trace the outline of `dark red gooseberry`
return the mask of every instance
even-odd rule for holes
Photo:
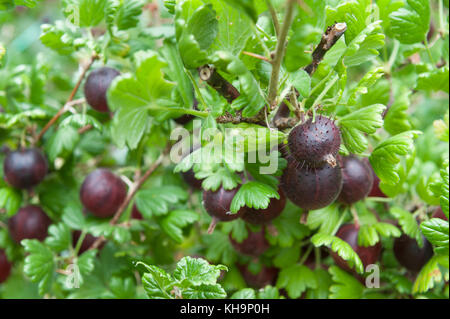
[[[135,203],[132,208],[131,217],[133,219],[142,220],[143,218],[143,217],[141,213],[138,209]]]
[[[27,148],[26,149],[22,149],[11,152],[9,152],[4,161],[4,174],[7,182],[14,187],[22,189],[28,189],[40,183],[44,178],[47,173],[48,165],[46,158],[38,148]]]
[[[371,166],[370,166],[372,171],[373,179],[373,185],[371,190],[368,195],[370,197],[381,197],[385,198],[387,197],[381,190],[379,186],[380,182],[380,180],[373,170]]]
[[[233,214],[230,212],[231,203],[233,199],[240,187],[240,186],[230,190],[226,190],[221,186],[217,191],[205,190],[203,193],[203,203],[204,207],[207,212],[213,219],[207,233],[212,233],[218,221],[223,221],[225,222],[234,220],[240,217],[244,212],[246,208],[242,207],[237,213]]]
[[[87,78],[84,87],[84,92],[86,99],[87,103],[94,109],[100,112],[108,112],[109,110],[107,99],[107,91],[110,85],[114,78],[121,74],[115,69],[108,67],[102,67],[91,72]]]
[[[280,189],[278,190],[280,198],[279,199],[273,198],[270,201],[269,206],[265,209],[253,209],[247,208],[241,217],[243,220],[251,224],[260,225],[264,225],[270,223],[274,219],[278,217],[282,212],[286,204],[286,198],[283,191]]]
[[[420,248],[416,240],[410,237],[405,234],[395,239],[393,248],[395,257],[400,264],[404,267],[411,271],[416,272],[420,271],[423,266],[429,261],[433,254],[433,249],[431,243],[422,235],[423,242],[423,246]]]
[[[8,260],[4,250],[1,250],[0,248],[0,283],[2,283],[6,281],[9,276],[11,271],[12,265]]]
[[[338,196],[342,188],[342,175],[339,166],[332,167],[328,163],[321,168],[315,168],[299,167],[299,163],[291,160],[283,173],[281,180],[281,187],[288,198],[295,204],[305,210],[313,210],[325,207],[332,203]]]
[[[263,288],[268,285],[275,285],[279,272],[279,268],[265,266],[263,265],[260,271],[256,274],[252,273],[246,265],[238,265],[237,266],[241,273],[244,279],[248,286],[257,289]]]
[[[298,161],[302,165],[304,164],[308,166],[320,167],[326,163],[330,164],[332,166],[336,165],[336,157],[339,151],[341,142],[340,131],[333,121],[326,117],[322,116],[318,116],[313,123],[312,118],[292,129],[288,138],[288,142],[290,153],[294,159]]]
[[[24,239],[36,239],[42,241],[47,237],[48,231],[48,227],[51,225],[52,221],[40,207],[36,205],[31,205],[21,208],[11,219],[10,217],[8,227],[12,238],[13,238],[16,243],[20,243]]]
[[[340,228],[335,236],[343,240],[349,244],[358,255],[365,269],[369,264],[374,264],[378,261],[381,251],[382,247],[380,242],[379,242],[373,246],[365,247],[358,245],[358,236],[359,228],[352,224],[343,224]],[[337,265],[346,271],[353,272],[351,268],[349,267],[348,262],[343,259],[334,251],[330,251],[330,254],[334,260]]]
[[[202,184],[203,180],[202,179],[198,179],[195,177],[195,173],[193,169],[189,169],[189,170],[185,172],[181,172],[181,175],[184,181],[190,186],[194,189],[201,190],[202,190]],[[190,148],[190,151],[182,155],[182,159],[183,159],[187,156],[201,147],[201,145],[194,145],[196,146]]]
[[[343,184],[342,189],[338,198],[338,201],[349,205],[365,198],[371,190],[373,185],[373,177],[371,169],[367,162],[359,159],[355,156],[351,155],[346,157],[340,157],[339,160],[342,171]]]
[[[6,155],[11,151],[8,145],[5,144],[1,146],[0,149],[0,154],[2,154]]]
[[[194,189],[201,190],[202,188],[202,184],[203,180],[199,179],[196,178],[195,175],[194,171],[191,169],[185,172],[181,172],[181,175],[184,181],[190,186]]]
[[[265,236],[265,230],[263,226],[260,231],[253,232],[248,229],[248,237],[241,242],[240,243],[233,239],[230,233],[229,239],[235,250],[242,254],[250,256],[257,257],[264,253],[270,246],[270,245]]]
[[[81,201],[85,208],[97,217],[103,218],[112,217],[118,209],[125,199],[127,194],[127,186],[120,178],[107,169],[96,169],[86,177],[81,187],[80,196]]]
[[[432,218],[438,218],[443,220],[448,221],[448,218],[447,217],[442,210],[441,207],[438,207],[433,213]]]
[[[94,243],[98,238],[88,233],[86,233],[84,238],[80,246],[78,253],[80,255],[89,249]],[[75,248],[81,235],[81,231],[77,230],[72,233],[72,243],[74,248]],[[98,248],[100,250],[104,247],[105,243],[106,242],[102,242]]]

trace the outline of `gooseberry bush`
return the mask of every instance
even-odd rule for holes
[[[448,298],[449,260],[449,109],[449,37],[448,0],[158,0],[77,0],[45,1],[0,0],[0,298],[204,298],[289,299]]]

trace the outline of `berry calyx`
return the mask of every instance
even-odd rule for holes
[[[47,237],[48,231],[48,227],[51,225],[52,221],[40,207],[36,205],[30,205],[21,208],[13,217],[9,219],[8,227],[10,232],[11,236],[16,243],[20,243],[24,239],[36,239],[42,241]]]
[[[0,249],[0,284],[6,281],[9,276],[11,271],[12,265],[8,260],[6,254],[4,250]]]
[[[242,254],[250,256],[257,257],[263,254],[266,250],[270,248],[270,244],[265,237],[265,230],[263,226],[260,231],[254,232],[247,228],[248,234],[247,238],[240,243],[233,239],[230,234],[229,238],[231,243],[235,250]]]
[[[266,209],[255,209],[247,208],[241,217],[243,220],[251,224],[258,225],[265,225],[269,223],[280,215],[285,207],[286,203],[286,198],[283,191],[280,188],[278,191],[280,197],[279,199],[271,198],[269,205]]]
[[[225,222],[234,220],[240,217],[244,212],[246,208],[245,207],[241,208],[238,212],[234,214],[230,212],[231,203],[233,199],[240,187],[240,186],[230,190],[226,190],[221,186],[217,191],[205,190],[203,193],[203,203],[204,207],[207,212],[213,219],[209,227],[208,232],[209,234],[213,232],[217,222],[221,221]]]
[[[80,198],[83,205],[87,210],[97,217],[102,218],[107,218],[113,216],[125,199],[127,194],[127,186],[120,178],[107,169],[96,169],[85,178],[80,190]]]
[[[44,178],[47,173],[48,165],[46,158],[38,148],[26,148],[10,152],[6,156],[3,167],[6,181],[14,187],[21,189],[28,189],[40,183]]]
[[[86,233],[82,242],[79,249],[78,254],[80,255],[89,249],[94,243],[98,238],[88,233]],[[81,231],[77,230],[72,233],[72,244],[74,248],[75,248],[81,235]],[[102,242],[98,248],[98,250],[100,250],[104,247],[105,243],[106,242]]]
[[[373,185],[373,177],[371,169],[369,165],[366,161],[358,159],[355,155],[343,157],[338,158],[342,169],[343,184],[342,189],[338,197],[338,201],[349,205],[365,198],[371,190]]]
[[[395,257],[400,264],[404,267],[411,271],[416,272],[420,271],[421,269],[428,261],[433,255],[433,249],[431,244],[422,234],[423,245],[424,246],[420,247],[415,239],[403,234],[403,235],[395,239],[393,248]]]
[[[341,226],[335,236],[347,242],[358,255],[365,269],[368,265],[376,263],[380,256],[382,246],[380,242],[379,242],[373,246],[365,247],[358,245],[358,237],[359,227],[353,224],[345,224]],[[343,259],[334,251],[330,251],[330,254],[334,260],[337,265],[341,268],[349,272],[353,270],[349,267],[348,262]]]
[[[107,91],[112,81],[121,73],[115,69],[108,67],[102,67],[91,72],[87,78],[84,87],[84,92],[86,99],[87,103],[94,109],[100,112],[108,112],[109,110],[107,99]]]
[[[306,164],[307,166],[320,167],[326,163],[333,167],[336,165],[336,157],[339,151],[341,142],[340,131],[333,121],[326,117],[319,115],[314,122],[312,118],[292,129],[288,138],[288,142],[290,153],[294,159],[302,165]]]
[[[333,167],[327,164],[320,168],[315,168],[299,167],[299,163],[291,160],[283,173],[281,180],[281,187],[288,198],[296,205],[306,210],[313,210],[325,207],[332,203],[338,196],[342,188],[342,176],[340,168],[337,166]]]

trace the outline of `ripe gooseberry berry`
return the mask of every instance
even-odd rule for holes
[[[125,199],[127,194],[127,186],[120,178],[107,169],[96,169],[87,176],[83,182],[80,191],[80,198],[84,207],[95,216],[101,218],[112,217],[118,209]]]
[[[320,115],[313,122],[313,118],[308,119],[307,121],[294,127],[289,134],[288,139],[288,144],[290,153],[295,160],[304,165],[315,167],[320,167],[327,163],[333,167],[336,165],[336,157],[339,151],[341,142],[340,131],[339,129],[332,120],[324,116]]]
[[[356,157],[357,156],[352,155],[351,156],[339,157],[340,165],[342,169],[343,184],[342,189],[338,197],[338,201],[349,205],[365,198],[371,190],[373,185],[373,177],[371,169],[367,162]]]
[[[13,151],[8,153],[3,164],[5,178],[8,183],[14,187],[21,189],[28,189],[40,183],[44,178],[47,173],[48,165],[46,158],[38,148],[26,148]]]
[[[100,112],[108,112],[109,110],[107,99],[107,91],[111,84],[111,82],[121,73],[117,70],[109,67],[102,67],[91,72],[87,78],[84,87],[84,92],[86,99],[87,103],[94,109]]]
[[[42,242],[47,236],[48,232],[48,228],[52,222],[51,220],[42,209],[42,208],[36,205],[27,205],[29,206],[22,207],[14,216],[9,219],[8,225],[9,231],[12,237],[16,243],[20,243],[24,239],[36,239]]]

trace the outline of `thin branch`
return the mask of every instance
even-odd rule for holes
[[[325,33],[323,34],[320,42],[312,54],[313,60],[306,68],[305,66],[305,71],[311,76],[313,75],[321,61],[322,61],[325,55],[342,36],[345,32],[347,28],[346,23],[336,23],[333,25],[328,27]],[[281,103],[274,118],[274,123],[284,117],[289,116],[289,111],[288,107],[285,103]],[[294,121],[285,121],[282,123],[288,124],[292,124]]]
[[[230,104],[241,95],[238,90],[218,73],[213,66],[206,65],[198,69],[200,79],[206,82],[226,99]]]
[[[111,225],[115,225],[117,223],[121,216],[125,211],[134,196],[140,188],[151,175],[159,166],[162,162],[164,158],[170,150],[169,144],[164,151],[160,155],[158,158],[149,168],[130,188],[126,198],[117,211],[114,215],[110,222]],[[105,236],[100,236],[88,249],[95,249],[99,247],[105,240]]]
[[[242,54],[250,56],[258,59],[261,60],[268,62],[270,62],[270,59],[264,56],[250,52],[246,51],[242,51]]]
[[[314,51],[312,55],[313,56],[313,60],[305,69],[306,72],[311,75],[314,73],[317,68],[318,64],[322,61],[325,55],[342,36],[345,32],[347,30],[347,26],[345,22],[341,23],[336,23],[332,26],[328,27],[319,44]]]
[[[274,108],[276,101],[278,87],[278,83],[281,63],[283,59],[285,53],[286,45],[286,41],[287,35],[291,25],[294,11],[295,0],[288,0],[287,5],[284,23],[278,37],[275,55],[272,62],[272,69],[270,81],[269,86],[269,91],[268,98],[269,106],[272,110]]]
[[[78,134],[80,134],[80,135],[88,131],[93,128],[93,125],[92,124],[88,124],[84,126],[79,129],[78,130]]]
[[[216,122],[221,124],[230,123],[234,124],[245,123],[256,124],[264,126],[266,125],[265,120],[265,116],[262,109],[255,117],[250,118],[242,117],[240,112],[237,112],[237,114],[233,115],[228,112],[227,112],[223,115],[216,118]]]
[[[48,122],[37,136],[33,144],[37,144],[37,143],[47,131],[60,117],[63,114],[67,111],[67,105],[69,105],[73,100],[87,72],[90,68],[96,59],[98,59],[98,56],[95,52],[91,57],[89,63],[85,66],[84,66],[82,71],[76,84],[68,98],[65,104]]]
[[[266,0],[266,4],[269,10],[274,26],[274,27],[277,37],[280,33],[280,26],[278,18],[275,10],[271,2],[271,0]]]

